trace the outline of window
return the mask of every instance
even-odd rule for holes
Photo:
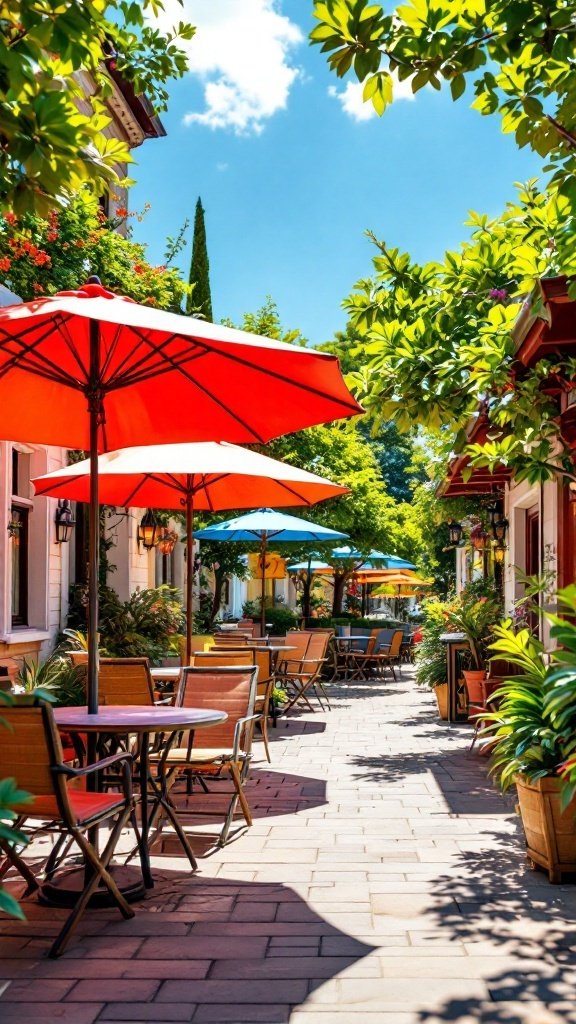
[[[29,535],[28,508],[12,504],[9,528],[11,552],[11,578],[12,582],[11,603],[11,620],[13,626],[23,626],[28,625],[28,551]]]

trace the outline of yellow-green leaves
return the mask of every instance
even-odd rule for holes
[[[387,72],[380,72],[367,79],[363,92],[363,98],[365,101],[370,99],[376,112],[380,116],[383,114],[386,107],[393,99],[393,85],[391,75]]]
[[[61,0],[57,3],[32,3],[27,0],[13,0],[0,6],[0,138],[0,209],[46,214],[49,209],[67,201],[70,194],[88,181],[98,193],[116,176],[115,166],[130,161],[127,144],[107,140],[104,133],[110,118],[103,101],[113,87],[104,70],[104,57],[113,55],[115,67],[132,84],[137,95],[145,93],[157,111],[166,108],[166,81],[184,74],[187,59],[178,42],[190,39],[195,29],[184,22],[163,33],[149,23],[145,14],[162,12],[163,4],[157,0],[134,3],[121,0]],[[87,111],[88,98],[80,89],[78,74],[88,73],[97,86]],[[102,40],[107,40],[110,48],[105,55]]]

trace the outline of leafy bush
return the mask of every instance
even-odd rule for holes
[[[289,608],[280,606],[266,609],[266,622],[270,624],[270,631],[275,634],[280,634],[290,629],[294,628],[297,624],[297,617]]]
[[[160,660],[168,654],[178,651],[179,640],[185,629],[185,617],[181,602],[179,591],[166,585],[155,588],[136,590],[127,601],[122,602],[114,590],[106,586],[100,586],[99,628],[101,648],[107,655],[115,657],[147,657],[152,661]],[[85,629],[86,621],[87,592],[85,586],[72,588],[68,625],[73,629]]]
[[[446,645],[440,638],[442,634],[451,631],[447,618],[454,606],[454,602],[444,602],[434,599],[428,599],[423,604],[422,639],[416,647],[416,682],[420,685],[427,686],[432,689],[445,682],[447,678]]]

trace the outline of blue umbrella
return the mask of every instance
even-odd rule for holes
[[[362,560],[362,567],[367,568],[380,567],[392,569],[417,569],[416,565],[397,556],[387,554],[374,550],[366,554],[355,549],[349,546],[342,546],[334,549],[332,553],[335,558],[343,560]]]
[[[279,543],[290,542],[328,542],[347,538],[347,534],[329,529],[301,518],[281,513],[269,508],[263,508],[198,531],[196,537],[204,540],[247,542],[258,540],[260,544],[260,554],[262,569],[261,620],[262,636],[265,631],[265,559],[268,542],[273,540]]]

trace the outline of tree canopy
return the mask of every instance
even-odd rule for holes
[[[499,113],[503,131],[514,134],[518,147],[529,146],[549,163],[554,186],[576,206],[576,90],[573,67],[576,51],[576,20],[572,0],[408,0],[395,8],[364,0],[317,0],[313,11],[318,22],[310,37],[327,55],[330,68],[341,78],[352,69],[358,80],[365,83],[363,96],[381,116],[394,97],[394,80],[409,81],[414,94],[428,86],[438,90],[447,85],[455,102],[469,91],[474,92],[472,106],[484,115]]]
[[[126,0],[11,0],[0,4],[0,208],[20,213],[33,211],[45,214],[87,182],[100,192],[117,177],[117,165],[131,162],[127,145],[105,133],[111,119],[104,102],[113,87],[109,72],[118,72],[133,88],[136,95],[145,94],[157,113],[166,108],[168,80],[182,76],[187,68],[186,56],[179,42],[191,39],[195,28],[183,20],[166,34],[157,28],[153,18],[163,10],[162,0],[144,0],[140,4]],[[81,70],[90,73],[96,89],[86,110],[87,98],[78,74]]]
[[[417,424],[445,438],[445,452],[466,446],[465,426],[481,404],[494,429],[489,440],[466,449],[474,464],[492,466],[501,463],[512,467],[518,479],[542,480],[561,472],[572,473],[572,457],[562,438],[555,402],[541,385],[554,369],[554,359],[541,360],[531,371],[520,377],[515,366],[514,325],[524,302],[530,302],[533,313],[541,311],[540,291],[532,291],[539,277],[576,271],[573,244],[574,220],[567,197],[540,191],[534,181],[518,189],[517,201],[509,203],[499,218],[470,213],[469,236],[459,249],[448,251],[438,261],[420,265],[403,251],[371,236],[376,248],[373,277],[361,280],[345,302],[355,337],[361,339],[353,350],[356,368],[348,379],[376,424],[393,420],[401,431],[412,431]],[[562,372],[573,378],[575,368],[563,360]]]

